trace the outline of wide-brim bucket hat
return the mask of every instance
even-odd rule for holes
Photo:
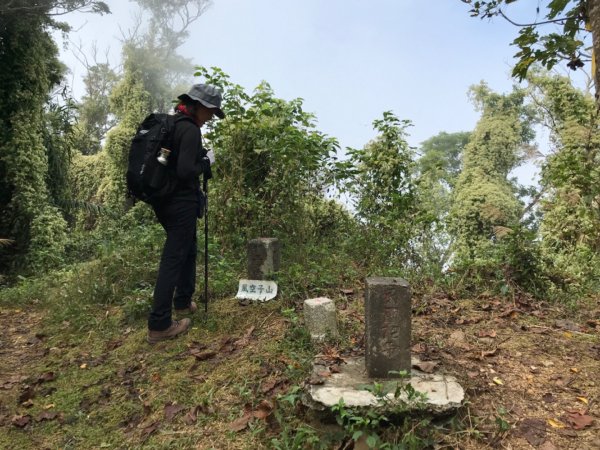
[[[191,100],[196,101],[208,108],[215,110],[215,114],[221,119],[225,118],[225,115],[221,108],[222,98],[222,91],[218,88],[212,85],[204,84],[196,84],[191,87],[188,93],[181,94],[177,99],[184,100]]]

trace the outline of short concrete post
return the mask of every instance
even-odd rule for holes
[[[366,362],[367,373],[368,377],[385,378],[397,376],[389,374],[390,371],[399,371],[404,370],[411,374],[411,299],[410,286],[405,280],[398,278],[382,278],[376,277],[366,279],[365,308]]]
[[[272,279],[273,274],[279,271],[280,261],[280,245],[278,239],[274,238],[257,238],[249,241],[247,246],[248,256],[248,279],[253,280],[263,280]]]
[[[319,298],[309,299],[304,301],[304,316],[306,326],[313,340],[317,341],[321,341],[328,337],[338,337],[336,313],[335,304],[331,299],[323,297]]]

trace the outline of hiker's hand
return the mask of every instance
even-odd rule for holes
[[[209,150],[206,154],[206,156],[209,160],[211,167],[215,162],[215,156],[213,150]]]

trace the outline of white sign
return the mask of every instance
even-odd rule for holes
[[[239,299],[247,299],[255,301],[264,302],[275,298],[277,294],[277,285],[274,281],[260,280],[249,280],[243,279],[239,281],[239,286],[236,298]]]

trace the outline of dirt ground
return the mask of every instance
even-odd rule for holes
[[[600,449],[600,299],[589,302],[575,313],[558,306],[517,299],[513,302],[483,296],[476,299],[456,300],[444,295],[432,295],[415,299],[413,311],[413,352],[423,361],[433,361],[433,372],[455,375],[465,389],[467,401],[459,416],[463,429],[448,437],[446,448],[474,449],[491,448],[516,449]],[[44,313],[5,309],[0,312],[0,320],[5,326],[0,338],[0,427],[21,428],[23,417],[16,411],[27,407],[29,385],[41,386],[51,374],[32,375],[32,367],[39,368],[52,351],[47,344],[47,337],[39,332]],[[360,348],[362,316],[358,296],[342,295],[338,304],[340,319],[345,325],[357,323],[352,341]],[[45,420],[53,420],[50,409]]]
[[[439,361],[435,370],[455,375],[466,390],[467,403],[463,414],[465,420],[482,434],[475,440],[475,433],[457,437],[456,448],[475,449],[486,447],[513,449],[600,449],[600,301],[591,302],[574,315],[561,308],[521,299],[510,302],[485,297],[472,300],[455,300],[442,295],[424,298],[417,302],[413,327],[413,351],[424,360]]]

